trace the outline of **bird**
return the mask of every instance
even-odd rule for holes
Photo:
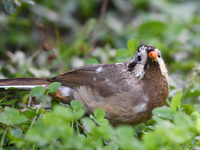
[[[152,110],[157,107],[161,107],[165,104],[169,91],[169,87],[168,72],[165,64],[161,56],[160,50],[154,46],[150,45],[141,45],[136,51],[132,59],[126,62],[122,63],[102,64],[88,65],[73,69],[55,77],[49,79],[41,78],[27,78],[19,77],[21,78],[0,79],[0,88],[4,88],[15,87],[22,90],[30,90],[37,86],[42,86],[46,88],[53,82],[59,82],[61,85],[58,90],[53,93],[50,93],[50,96],[63,103],[69,104],[73,100],[77,100],[82,102],[84,108],[89,114],[93,114],[97,108],[102,108],[105,112],[105,118],[114,126],[125,124],[134,126],[147,121],[152,118]]]

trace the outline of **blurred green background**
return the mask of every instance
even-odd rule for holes
[[[94,35],[98,27],[98,20],[101,14],[102,1],[98,0],[89,0],[85,1],[79,0],[72,0],[56,1],[52,0],[44,1],[37,0],[31,1],[26,1],[20,0],[15,2],[10,0],[5,0],[0,2],[0,34],[1,70],[1,76],[13,76],[16,74],[28,76],[27,71],[30,67],[24,67],[22,72],[11,64],[7,66],[11,60],[22,65],[27,66],[26,59],[31,59],[28,63],[34,62],[33,67],[40,68],[52,69],[59,72],[81,65],[81,60],[88,58],[87,54],[94,38]],[[200,59],[200,52],[199,48],[200,44],[200,1],[196,0],[135,0],[110,0],[107,5],[106,10],[97,39],[95,47],[90,57],[95,57],[102,63],[109,61],[114,61],[113,58],[117,49],[126,48],[126,44],[129,39],[134,38],[138,39],[141,44],[152,44],[160,49],[169,69],[170,73],[181,71],[189,72],[196,64]]]
[[[44,1],[38,0],[20,0],[16,1],[8,0],[0,1],[0,78],[11,77],[19,77],[23,76],[28,77],[32,76],[41,77],[52,77],[66,71],[86,64],[105,63],[120,62],[125,61],[131,58],[132,54],[126,54],[128,40],[133,38],[139,40],[141,44],[148,44],[153,45],[159,48],[166,63],[169,71],[171,89],[185,88],[185,86],[198,87],[200,72],[200,15],[200,0],[113,0],[108,1],[94,0],[66,0],[62,1],[48,0]],[[107,7],[102,5],[107,2]],[[91,47],[95,42],[94,47]]]

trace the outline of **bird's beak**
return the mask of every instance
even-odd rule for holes
[[[154,51],[152,51],[148,53],[148,57],[153,61],[151,62],[154,62],[158,55],[158,53]]]

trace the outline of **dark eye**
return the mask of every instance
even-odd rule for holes
[[[161,56],[159,53],[158,55],[159,59]]]
[[[140,62],[142,61],[142,56],[140,55],[137,56],[137,61]]]

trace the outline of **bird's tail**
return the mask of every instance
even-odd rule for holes
[[[13,78],[9,79],[0,79],[0,91],[8,90],[12,90],[13,89],[8,89],[12,87],[16,88],[20,90],[32,90],[34,87],[39,86],[43,86],[46,90],[48,87],[53,81],[43,78]],[[72,100],[67,97],[71,95],[69,94],[68,93],[70,93],[71,89],[66,87],[61,86],[58,90],[52,93],[49,93],[49,95],[53,98],[62,102],[63,103],[68,103]],[[67,92],[68,95],[66,95],[66,91]],[[63,93],[64,91],[64,95]]]
[[[10,79],[0,79],[0,90],[7,90],[7,89],[12,87],[22,90],[30,90],[37,86],[42,86],[46,88],[48,88],[48,87],[51,82],[43,78],[12,78]]]

